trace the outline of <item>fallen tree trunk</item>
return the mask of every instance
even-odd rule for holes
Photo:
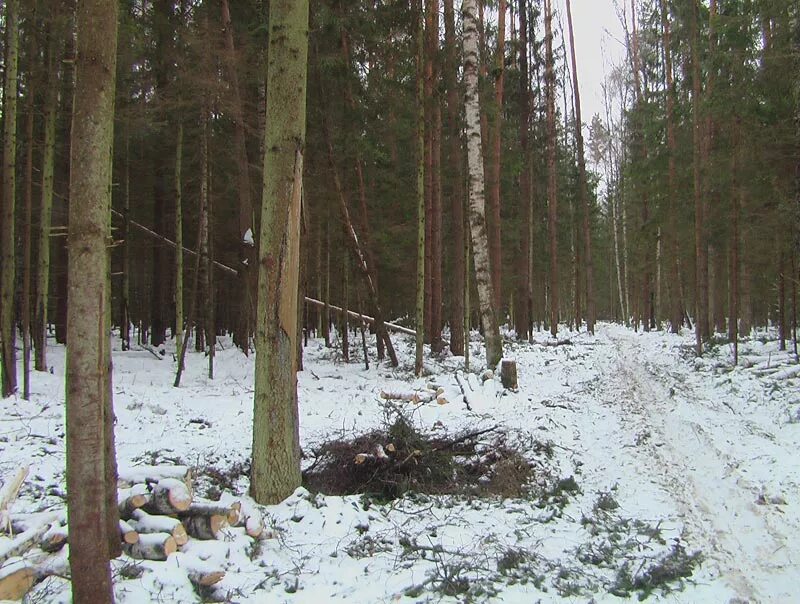
[[[345,309],[331,304],[327,304],[319,300],[305,296],[305,302],[312,305],[325,308],[326,307],[339,313],[344,313]],[[416,336],[416,331],[409,328],[392,323],[384,321],[383,324],[387,329],[397,332],[413,336]],[[375,320],[374,318],[351,310],[346,310],[348,316],[359,321],[366,321],[367,323],[374,324]]]
[[[140,230],[145,234],[166,244],[177,249],[177,244],[173,241],[130,219],[129,224]],[[215,268],[217,268],[228,274],[238,277],[239,273],[235,269],[224,264],[218,261],[207,258]],[[398,325],[382,321],[382,325],[391,330],[410,335],[415,336],[415,331]],[[375,318],[348,311],[348,314],[358,319],[362,318],[370,323],[376,323]],[[325,307],[325,303],[309,297],[305,297],[305,302],[315,305]],[[189,248],[182,246],[183,251],[191,255],[197,256],[198,252]],[[339,307],[331,305],[328,307],[340,313],[345,311]],[[111,211],[122,218],[122,214],[115,210]]]

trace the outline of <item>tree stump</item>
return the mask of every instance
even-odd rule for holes
[[[503,387],[515,391],[518,389],[517,367],[515,360],[503,359],[501,363],[501,382]]]

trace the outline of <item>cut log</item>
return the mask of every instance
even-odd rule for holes
[[[33,586],[37,578],[37,574],[34,568],[20,561],[20,564],[13,564],[0,569],[0,600],[22,600]]]
[[[67,527],[61,525],[60,523],[54,522],[42,536],[39,542],[39,547],[44,551],[50,553],[54,553],[62,549],[67,542],[68,538],[68,532]]]
[[[517,368],[515,360],[506,359],[501,360],[501,383],[504,388],[516,391],[518,388]]]
[[[160,561],[166,560],[169,555],[177,551],[177,545],[174,538],[170,535],[165,533],[140,534],[138,542],[131,544],[125,544],[124,549],[125,553],[131,557],[137,559]]]
[[[29,470],[29,466],[25,466],[20,468],[13,477],[5,481],[0,491],[0,529],[10,533],[10,521],[8,513],[8,509],[16,497],[22,484],[27,476]]]
[[[120,517],[126,520],[131,518],[134,510],[144,507],[150,501],[150,493],[145,484],[137,484],[130,488],[118,490],[119,511]]]
[[[195,538],[203,540],[213,540],[217,538],[221,530],[228,525],[226,515],[210,513],[198,513],[191,515],[182,514],[181,519],[189,535]]]
[[[138,542],[140,537],[138,532],[127,522],[123,520],[119,520],[119,525],[120,537],[123,543],[130,545],[134,544]]]
[[[27,514],[15,514],[11,519],[11,526],[14,534],[19,534],[38,527],[45,527],[45,529],[55,523],[62,525],[66,523],[66,510],[57,511],[39,512]]]
[[[264,524],[263,517],[258,510],[252,510],[245,522],[245,529],[247,535],[255,539],[260,538],[264,532]]]
[[[163,478],[153,488],[151,495],[150,501],[143,506],[144,510],[151,514],[160,514],[173,515],[188,510],[192,502],[192,495],[189,489],[185,483],[175,478]]]
[[[216,584],[223,579],[226,573],[208,562],[195,556],[180,553],[177,559],[178,565],[185,570],[191,582],[196,586],[208,587]]]
[[[20,556],[29,550],[35,545],[37,545],[42,536],[47,532],[50,526],[49,524],[41,524],[43,525],[33,527],[17,535],[16,537],[0,541],[0,565],[8,559],[16,556]]]
[[[185,545],[188,541],[188,534],[185,527],[178,519],[167,516],[157,516],[151,515],[140,509],[133,510],[132,519],[129,522],[130,526],[141,534],[164,533],[168,533],[174,538],[177,545],[180,546]]]
[[[228,506],[213,502],[193,502],[188,509],[178,516],[185,517],[199,515],[209,516],[214,515],[222,515],[230,526],[236,526],[243,519],[241,515],[241,502],[235,501]]]
[[[188,570],[187,574],[190,580],[194,585],[202,587],[209,587],[214,585],[221,581],[225,576],[225,571],[210,571],[206,572],[204,571]]]
[[[118,473],[118,481],[130,485],[134,485],[140,483],[156,483],[164,479],[176,479],[190,485],[192,477],[190,469],[186,466],[175,465],[175,466],[164,465],[164,466],[143,465],[141,466],[120,466]]]
[[[385,400],[398,400],[411,402],[416,404],[430,402],[436,397],[436,392],[418,391],[411,392],[389,391],[382,391],[380,393],[380,397]]]

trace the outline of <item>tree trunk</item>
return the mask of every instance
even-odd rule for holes
[[[494,298],[493,303],[496,312],[500,314],[502,306],[502,278],[501,219],[501,158],[505,69],[506,0],[498,0],[498,20],[496,60],[494,69],[495,87],[495,115],[491,140],[492,146],[491,159],[492,167],[491,171],[492,175],[489,199],[489,210],[491,214],[491,225],[489,238],[492,282]]]
[[[270,3],[269,26],[270,30],[267,88],[270,101],[267,108],[259,254],[258,305],[256,328],[256,357],[251,494],[261,505],[281,502],[301,484],[297,397],[296,352],[299,256],[300,212],[305,138],[309,0],[279,0]]]
[[[449,155],[447,163],[451,178],[450,194],[452,253],[450,316],[449,320],[451,333],[450,350],[455,355],[464,355],[464,300],[463,296],[465,275],[464,246],[465,233],[464,224],[463,157],[461,138],[459,96],[459,90],[457,82],[458,62],[458,52],[455,34],[455,18],[453,0],[444,0],[445,40],[445,72],[444,77],[447,90],[447,128],[449,140]]]
[[[679,283],[679,272],[678,267],[679,257],[677,193],[677,172],[676,168],[677,148],[675,129],[675,94],[673,76],[670,21],[666,0],[660,0],[666,93],[666,121],[668,156],[668,171],[667,194],[668,200],[667,237],[669,264],[669,311],[670,329],[672,333],[679,333],[682,322],[682,313]]]
[[[172,175],[168,172],[169,160],[169,149],[167,145],[166,126],[170,118],[167,111],[165,98],[169,88],[169,74],[172,68],[174,40],[173,36],[174,16],[174,4],[172,0],[153,0],[153,9],[156,15],[154,30],[156,57],[153,68],[155,84],[155,95],[159,102],[157,110],[160,123],[151,153],[153,176],[153,230],[162,236],[166,233],[169,192],[172,188],[170,182]],[[169,280],[162,242],[155,242],[152,247],[152,269],[150,287],[150,344],[155,347],[164,345],[166,329],[165,311],[169,298],[167,294],[169,287]]]
[[[3,102],[3,156],[2,213],[0,217],[0,257],[2,268],[0,275],[0,344],[2,351],[1,395],[6,398],[17,390],[15,303],[15,269],[16,265],[15,240],[17,108],[19,23],[19,0],[6,0],[6,57]]]
[[[235,343],[247,354],[249,350],[252,327],[255,315],[256,257],[254,234],[253,208],[249,173],[243,108],[236,62],[236,52],[228,0],[221,0],[221,10],[226,49],[225,57],[231,90],[234,127],[234,152],[236,156],[239,234],[238,250],[239,254],[239,284],[241,288],[240,298],[239,317],[234,334]]]
[[[465,99],[468,151],[470,215],[470,226],[481,319],[486,345],[486,359],[487,367],[494,368],[502,357],[502,342],[499,331],[496,311],[493,304],[494,297],[492,285],[485,212],[483,163],[482,157],[480,123],[480,105],[478,87],[478,38],[476,12],[477,12],[476,0],[464,0],[462,4],[463,26],[464,77],[466,86]]]
[[[416,29],[414,33],[416,40],[416,49],[417,135],[417,233],[416,331],[415,346],[415,374],[419,376],[422,372],[423,364],[426,307],[425,303],[426,295],[426,242],[427,238],[426,211],[426,148],[425,125],[424,38],[422,8],[422,0],[418,0],[414,5]]]
[[[31,231],[33,196],[32,186],[33,182],[34,115],[35,84],[32,80],[32,75],[29,70],[29,84],[27,92],[26,125],[25,131],[26,144],[23,222],[23,282],[20,307],[23,341],[23,399],[30,400],[31,323],[31,310],[30,306],[31,290]],[[31,46],[35,53],[36,47],[35,37],[30,33],[31,37]]]
[[[36,371],[46,371],[47,365],[46,358],[50,269],[50,233],[52,214],[54,167],[58,102],[58,82],[61,42],[61,31],[55,24],[58,17],[57,3],[54,3],[51,13],[51,21],[48,31],[49,38],[47,49],[47,76],[50,83],[45,94],[44,117],[44,136],[42,158],[41,195],[39,209],[40,222],[38,236],[37,278],[34,326],[35,366]]]
[[[733,343],[734,365],[738,365],[738,342],[739,336],[738,327],[739,305],[739,275],[740,271],[739,246],[740,194],[738,179],[739,153],[739,118],[735,117],[731,128],[732,136],[731,165],[731,223],[730,246],[730,262],[729,267],[730,287],[728,330],[729,340]]]
[[[698,23],[699,0],[692,0],[691,13],[691,46],[690,50],[692,70],[692,105],[693,127],[693,184],[695,211],[695,318],[696,354],[701,357],[703,350],[703,338],[707,331],[707,307],[705,303],[708,297],[707,290],[707,262],[705,250],[704,225],[704,208],[701,175],[702,151],[702,119],[700,107],[701,82]]]
[[[108,481],[113,467],[113,442],[108,441],[112,417],[110,393],[109,287],[110,192],[116,66],[117,4],[98,0],[86,0],[78,5],[78,25],[75,92],[70,159],[70,228],[68,336],[66,411],[67,423],[67,484],[70,533],[70,560],[73,600],[77,604],[95,604],[113,601],[109,559],[109,526],[113,525],[117,540],[117,507],[108,508]]]
[[[550,334],[555,338],[558,330],[559,308],[558,254],[557,227],[557,168],[556,164],[557,144],[555,105],[555,75],[553,57],[552,20],[552,9],[551,0],[545,0],[546,74],[547,133],[548,205],[548,225],[550,248]]]
[[[596,315],[596,306],[594,290],[594,277],[589,208],[588,189],[583,136],[582,129],[581,104],[576,59],[571,7],[570,0],[567,0],[567,14],[571,53],[571,58],[575,107],[576,140],[578,153],[579,191],[582,221],[581,226],[582,230],[586,285],[586,316],[587,330],[593,334]]]
[[[175,190],[175,241],[176,245],[175,260],[175,341],[177,352],[182,349],[184,323],[184,307],[183,302],[184,296],[183,273],[184,262],[183,255],[183,215],[182,192],[183,124],[179,121],[176,142],[174,184]]]
[[[518,100],[519,104],[519,134],[522,165],[519,174],[520,208],[518,221],[520,236],[519,253],[517,265],[517,303],[515,327],[518,340],[528,338],[531,330],[530,261],[531,244],[530,213],[532,208],[530,168],[531,160],[529,144],[530,111],[530,101],[527,29],[527,0],[519,0],[519,65],[520,79]]]

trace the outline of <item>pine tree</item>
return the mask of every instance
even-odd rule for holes
[[[300,458],[297,398],[297,356],[296,352],[300,230],[300,215],[306,123],[306,94],[309,8],[307,0],[274,0],[270,3],[269,24],[269,61],[267,71],[268,104],[266,122],[263,190],[262,194],[256,338],[256,360],[251,493],[258,503],[271,504],[281,501],[300,485]]]
[[[67,328],[69,343],[66,368],[67,484],[70,537],[70,560],[73,600],[77,604],[100,604],[113,601],[109,556],[117,553],[109,548],[112,539],[119,544],[116,498],[116,467],[114,459],[110,372],[110,297],[109,264],[111,177],[116,67],[117,5],[100,0],[85,0],[79,3],[77,16],[78,36],[75,94],[70,155],[70,186],[71,192],[69,242],[69,302]]]

